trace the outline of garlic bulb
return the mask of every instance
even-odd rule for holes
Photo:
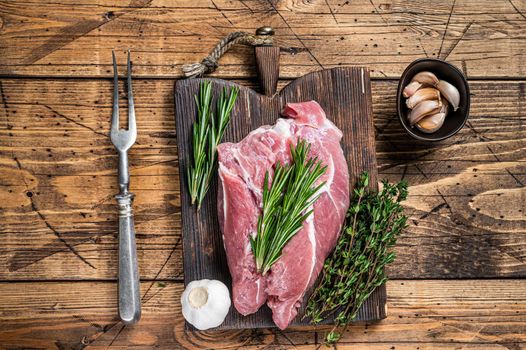
[[[185,289],[181,297],[182,311],[184,318],[197,329],[204,330],[219,326],[224,320],[230,309],[231,303],[228,287],[220,281],[204,279],[190,282]]]

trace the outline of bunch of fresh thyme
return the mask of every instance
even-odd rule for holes
[[[313,210],[308,208],[319,198],[318,192],[324,183],[315,185],[316,181],[325,173],[326,167],[315,157],[306,159],[311,146],[303,140],[299,140],[296,147],[291,144],[291,152],[292,160],[290,165],[282,165],[278,162],[275,168],[271,186],[269,183],[269,174],[267,170],[264,181],[262,213],[258,219],[257,234],[255,238],[251,238],[251,245],[256,261],[257,270],[264,276],[272,265],[279,259],[283,248],[300,229]]]
[[[214,115],[212,111],[212,81],[205,81],[200,84],[199,90],[199,94],[195,96],[195,100],[197,107],[198,116],[193,126],[193,136],[192,140],[193,152],[192,164],[187,169],[187,178],[192,205],[196,203],[199,209],[209,188],[213,174],[217,166],[217,146],[221,141],[226,128],[230,120],[231,113],[238,95],[238,89],[234,87],[227,93],[226,88],[223,89],[217,100],[217,107]]]
[[[335,325],[326,336],[325,342],[332,345],[338,341],[350,322],[355,318],[358,311],[363,303],[376,288],[386,282],[385,266],[395,260],[395,254],[391,250],[399,235],[406,226],[407,217],[403,213],[403,208],[400,203],[407,198],[407,182],[401,182],[395,185],[383,180],[383,188],[378,192],[372,192],[367,190],[369,179],[368,173],[363,173],[360,178],[354,190],[345,225],[333,254],[325,262],[321,284],[314,291],[308,302],[305,317],[310,317],[312,322],[316,324],[331,316],[335,316]]]

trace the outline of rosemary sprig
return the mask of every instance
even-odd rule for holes
[[[347,215],[347,219],[336,247],[332,255],[325,262],[322,280],[309,299],[306,310],[305,317],[310,317],[313,323],[317,324],[331,315],[335,315],[335,325],[326,336],[325,340],[326,344],[333,344],[337,342],[364,302],[376,288],[386,282],[385,266],[395,260],[395,254],[391,250],[400,234],[407,225],[407,218],[403,213],[403,208],[400,203],[407,198],[407,182],[401,182],[395,185],[383,180],[383,188],[378,192],[372,192],[367,190],[369,179],[368,173],[363,173],[360,178],[353,192],[353,196]]]
[[[270,268],[279,258],[284,247],[301,228],[304,222],[314,210],[310,208],[319,196],[318,192],[325,183],[315,185],[316,181],[325,173],[326,168],[317,157],[306,159],[311,146],[303,140],[299,140],[296,147],[291,145],[291,152],[292,160],[290,165],[282,165],[278,162],[275,168],[271,186],[269,182],[269,175],[268,170],[265,175],[263,191],[263,205],[262,212],[258,219],[257,233],[255,238],[251,238],[251,245],[256,261],[257,270],[264,276]]]
[[[199,94],[195,96],[195,101],[197,108],[198,115],[193,127],[192,144],[193,154],[192,163],[187,169],[187,176],[192,205],[197,203],[199,209],[210,186],[212,177],[217,167],[217,146],[221,140],[230,120],[232,110],[238,95],[238,89],[234,87],[227,93],[226,87],[222,90],[217,100],[216,113],[212,113],[212,82],[206,80],[200,84],[199,90]]]

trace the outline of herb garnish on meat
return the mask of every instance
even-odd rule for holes
[[[311,146],[303,140],[299,140],[296,146],[291,145],[291,151],[292,159],[289,165],[276,164],[274,171],[274,176],[270,185],[268,170],[265,175],[263,190],[263,205],[262,212],[258,219],[257,233],[255,238],[251,238],[251,245],[256,261],[257,270],[264,276],[270,268],[280,257],[283,248],[301,228],[304,222],[314,210],[310,208],[319,196],[318,192],[326,183],[314,184],[325,173],[326,167],[315,157],[306,159]]]

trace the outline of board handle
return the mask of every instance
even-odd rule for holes
[[[271,96],[275,94],[277,90],[277,84],[279,76],[279,68],[280,48],[266,45],[264,46],[255,46],[255,54],[258,76],[263,93],[267,96]],[[262,27],[257,29],[256,35],[261,36],[270,36],[274,34],[274,30],[270,27]]]

